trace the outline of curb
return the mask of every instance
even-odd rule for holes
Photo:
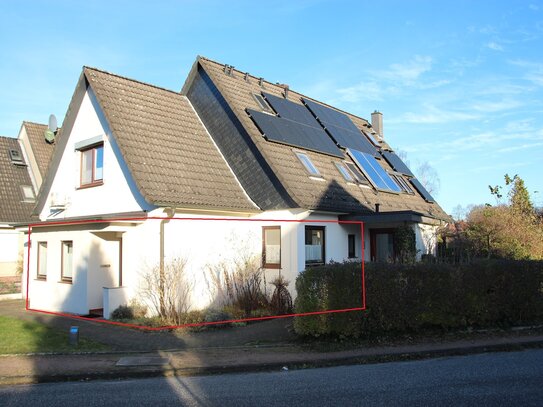
[[[106,380],[120,380],[140,378],[163,377],[171,377],[178,376],[182,377],[236,373],[248,373],[278,371],[286,366],[291,370],[297,370],[311,368],[356,365],[419,360],[433,358],[468,355],[495,352],[507,352],[543,348],[543,340],[538,340],[486,345],[477,345],[469,347],[454,347],[436,350],[425,350],[409,352],[385,353],[370,355],[364,355],[334,358],[310,358],[293,362],[286,361],[269,363],[259,365],[253,364],[244,364],[221,366],[193,367],[181,368],[165,367],[139,367],[120,370],[84,373],[26,376],[0,377],[0,386],[75,381]]]

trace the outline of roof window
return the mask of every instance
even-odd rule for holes
[[[313,176],[321,177],[321,174],[312,162],[308,155],[305,154],[300,152],[295,152],[296,155],[310,175]]]
[[[20,151],[16,149],[9,149],[9,156],[12,163],[12,164],[19,165],[25,165],[25,163],[23,159],[23,157]]]
[[[21,189],[23,194],[23,202],[35,202],[35,195],[32,186],[26,185],[21,185]]]
[[[269,113],[273,113],[273,112],[268,104],[262,96],[263,95],[257,94],[252,94],[254,99],[255,99],[259,106],[262,110]]]
[[[344,164],[339,162],[335,162],[334,164],[345,180],[345,181],[353,183],[355,182],[355,178]]]

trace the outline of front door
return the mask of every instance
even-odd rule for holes
[[[394,229],[370,229],[370,245],[371,261],[382,262],[393,262],[395,257],[394,248]]]

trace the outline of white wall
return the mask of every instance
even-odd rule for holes
[[[15,276],[17,271],[17,265],[22,249],[21,234],[16,230],[9,228],[0,228],[0,276]]]
[[[430,254],[435,256],[437,252],[437,234],[438,226],[425,224],[415,224],[414,229],[416,237],[417,261],[421,259],[422,255]]]
[[[58,168],[45,205],[40,215],[40,220],[46,220],[51,217],[50,208],[52,201],[66,203],[66,209],[54,218],[65,218],[137,211],[144,209],[149,210],[152,206],[146,203],[138,191],[125,163],[112,136],[111,131],[91,89],[89,87],[83,99]],[[75,143],[93,138],[98,136],[102,137],[104,145],[103,185],[89,188],[80,189],[80,152],[75,150]]]

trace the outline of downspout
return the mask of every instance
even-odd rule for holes
[[[165,294],[165,273],[164,269],[165,267],[164,263],[165,253],[165,224],[169,223],[175,212],[175,208],[165,208],[164,212],[166,215],[168,217],[160,221],[160,236],[159,265],[159,298],[160,312],[163,317],[166,313]]]

